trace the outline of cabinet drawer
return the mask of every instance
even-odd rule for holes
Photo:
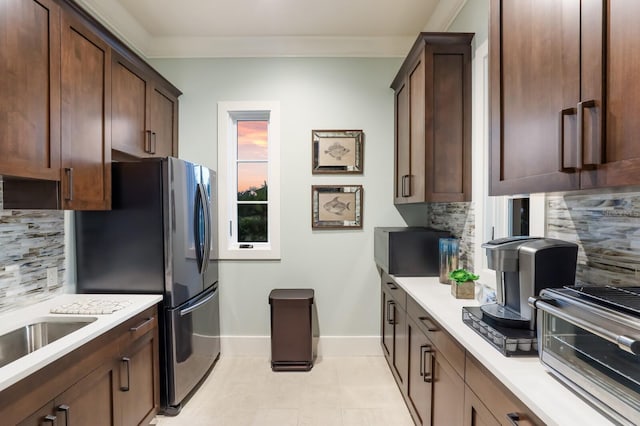
[[[465,380],[467,384],[473,392],[500,423],[504,425],[511,425],[516,416],[519,425],[544,425],[520,400],[507,389],[484,367],[476,360],[472,357],[468,355],[465,372]]]
[[[448,334],[412,297],[407,297],[407,313],[434,344],[438,350],[446,359],[461,377],[464,377],[465,359],[465,351],[463,347],[455,341],[455,339]]]
[[[406,292],[398,285],[395,282],[388,274],[382,271],[382,279],[381,283],[383,291],[390,295],[390,296],[397,304],[402,310],[406,310],[407,298]]]

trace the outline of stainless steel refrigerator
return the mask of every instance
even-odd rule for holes
[[[178,414],[184,399],[206,375],[220,355],[217,245],[216,224],[215,172],[205,167],[170,157],[112,164],[112,211],[76,211],[75,223],[78,293],[155,293],[164,294],[160,322],[161,407],[166,414]]]

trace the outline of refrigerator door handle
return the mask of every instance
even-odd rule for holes
[[[200,182],[198,185],[200,195],[202,212],[205,219],[204,222],[204,238],[205,238],[203,247],[202,262],[200,273],[202,274],[207,269],[208,265],[210,250],[210,243],[211,225],[209,205],[208,199],[204,185]]]
[[[210,202],[209,197],[205,188],[204,184],[200,183],[200,188],[202,192],[202,208],[204,212],[205,219],[204,223],[205,229],[205,234],[204,253],[202,261],[204,265],[201,270],[206,271],[209,266],[209,258],[211,254],[211,206]]]
[[[208,296],[191,306],[179,311],[180,316],[184,316],[196,310],[200,307],[208,302],[217,294],[218,290],[218,289],[213,290]]]
[[[193,223],[194,237],[195,251],[197,264],[199,273],[202,274],[204,261],[203,259],[204,249],[202,241],[201,242],[200,215],[201,209],[203,209],[203,205],[204,201],[202,198],[202,191],[200,185],[201,184],[197,184],[197,189],[195,198],[194,213]]]

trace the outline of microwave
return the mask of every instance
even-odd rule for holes
[[[452,237],[450,232],[423,227],[375,227],[374,232],[374,257],[377,265],[388,274],[398,276],[439,276],[439,239]]]

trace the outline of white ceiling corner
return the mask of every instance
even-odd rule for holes
[[[108,29],[137,53],[144,57],[148,57],[147,52],[152,43],[152,37],[142,26],[118,1],[112,0],[74,0]]]
[[[434,11],[428,20],[423,30],[424,31],[440,32],[447,31],[468,0],[440,0]]]
[[[347,0],[326,0],[319,2],[312,0],[176,0],[75,0],[84,8],[141,55],[146,58],[193,57],[404,57],[420,31],[445,31],[467,0]]]

